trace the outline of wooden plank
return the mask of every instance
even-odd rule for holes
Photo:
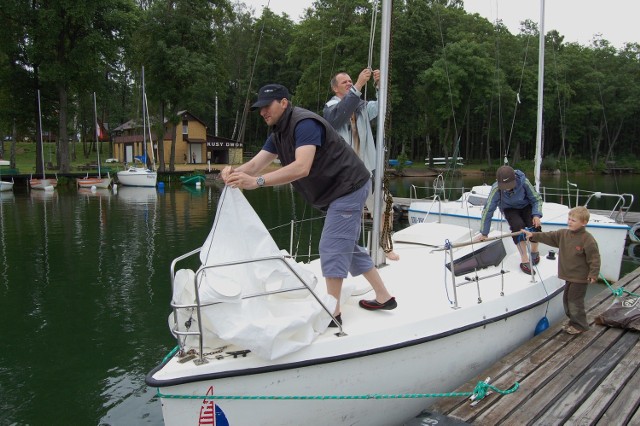
[[[596,339],[589,335],[597,334],[592,332],[573,336],[573,342],[577,351],[575,355],[570,357],[558,356],[544,364],[544,371],[538,370],[538,374],[531,376],[523,381],[523,386],[533,386],[539,389],[545,388],[543,392],[537,392],[529,399],[517,407],[506,419],[511,424],[520,424],[531,419],[535,419],[550,406],[554,403],[555,398],[574,382],[577,377],[581,374],[621,336],[622,330],[607,329]],[[547,370],[550,365],[554,365],[552,376]],[[588,345],[583,344],[588,340]]]
[[[636,340],[635,345],[600,385],[588,397],[567,421],[571,424],[593,424],[602,417],[606,424],[621,424],[625,423],[613,419],[611,414],[607,415],[606,410],[615,415],[619,413],[633,413],[638,404],[638,393],[640,389],[640,376],[635,375],[640,365],[640,341]],[[629,407],[629,402],[636,407]]]
[[[575,412],[576,408],[583,404],[590,394],[594,392],[598,389],[598,385],[603,382],[616,366],[633,347],[638,340],[638,336],[631,333],[624,332],[617,342],[605,352],[598,356],[598,359],[590,365],[584,366],[577,380],[573,381],[570,387],[565,388],[563,392],[556,397],[556,401],[536,421],[544,424],[560,424],[566,421]],[[615,394],[608,394],[600,393],[601,399],[613,398]],[[563,370],[562,375],[567,374]]]
[[[491,376],[491,383],[499,388],[504,389],[511,387],[515,381],[520,381],[520,388],[516,393],[505,396],[494,394],[487,397],[473,408],[467,399],[456,399],[450,398],[437,401],[431,408],[435,412],[446,414],[459,420],[480,425],[492,425],[504,421],[515,424],[526,423],[556,403],[554,399],[558,393],[566,391],[573,406],[579,403],[571,392],[577,393],[576,383],[585,384],[597,388],[599,382],[605,383],[608,379],[605,372],[613,370],[620,374],[625,370],[626,362],[616,368],[603,354],[612,347],[625,332],[619,329],[613,329],[595,324],[591,331],[577,336],[569,336],[563,332],[558,324],[523,345],[500,360],[469,382],[457,389],[457,391],[468,391],[479,381]],[[607,309],[615,298],[609,288],[605,289],[587,301],[588,315],[592,322],[595,317]],[[623,287],[629,291],[637,293],[640,286],[640,267],[621,279],[613,288]],[[599,361],[597,368],[604,369],[597,374],[589,371],[590,365]],[[556,415],[561,404],[554,408]],[[579,379],[586,372],[588,377]],[[592,398],[588,393],[583,399]],[[586,413],[586,408],[579,412]],[[617,358],[623,356],[618,353]]]
[[[536,418],[562,389],[567,384],[560,382],[557,378],[562,371],[580,362],[588,361],[584,356],[584,347],[595,345],[600,352],[604,351],[602,335],[607,335],[606,331],[603,332],[604,326],[590,332],[575,336],[570,336],[564,333],[557,335],[556,340],[559,350],[546,360],[542,360],[536,366],[536,354],[532,354],[531,363],[535,368],[527,376],[520,378],[520,388],[513,398],[503,397],[499,399],[476,420],[477,424],[488,425],[496,424],[500,421],[506,419],[512,424],[518,424],[523,419],[531,419]],[[618,337],[613,333],[608,333],[608,338],[603,341],[607,346]],[[563,341],[569,341],[562,347]]]
[[[631,424],[640,424],[638,413],[640,401],[640,376],[634,374],[630,381],[626,385],[614,403],[610,406],[605,414],[602,418],[600,424]]]

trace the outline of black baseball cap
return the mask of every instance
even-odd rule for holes
[[[259,89],[258,97],[255,103],[251,107],[252,111],[263,107],[270,104],[273,100],[280,100],[284,98],[290,99],[290,94],[288,90],[285,86],[278,84],[268,84]]]
[[[515,172],[513,168],[509,166],[501,166],[497,171],[496,177],[498,182],[498,186],[500,190],[509,190],[513,189],[516,185],[516,177]]]

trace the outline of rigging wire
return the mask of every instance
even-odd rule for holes
[[[266,21],[264,18],[264,10],[263,8],[262,22],[262,26],[261,28],[253,64],[251,69],[250,76],[245,99],[243,112],[238,137],[238,141],[242,142],[244,138],[244,134],[246,129],[246,124],[249,107],[249,100],[251,92],[252,83],[254,75],[258,57],[260,51],[261,43],[263,38]],[[270,0],[268,0],[267,3],[266,8],[269,9]]]

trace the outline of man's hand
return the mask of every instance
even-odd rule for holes
[[[256,178],[243,172],[238,172],[236,171],[229,174],[226,179],[223,177],[225,183],[233,188],[246,189],[250,190],[258,188]]]
[[[362,89],[370,79],[372,74],[372,73],[371,69],[367,68],[366,68],[361,71],[355,84],[354,85],[355,88],[361,93]]]
[[[230,166],[226,166],[222,171],[220,175],[224,182],[227,183],[227,179],[228,179],[231,173],[233,173],[233,168]]]

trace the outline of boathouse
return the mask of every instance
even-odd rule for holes
[[[213,164],[227,164],[242,161],[243,149],[243,144],[234,140],[209,134],[206,124],[187,110],[177,112],[179,118],[176,133],[175,164],[205,164],[209,161]],[[134,162],[134,157],[142,155],[144,151],[144,146],[143,124],[141,120],[129,120],[114,129],[113,137],[114,155],[120,162],[129,163]],[[173,123],[165,118],[162,149],[164,162],[167,167],[170,160],[172,136],[174,129]],[[158,161],[158,146],[157,135],[152,130],[151,135],[147,134],[147,139],[152,138],[152,145],[148,145],[147,149],[153,146],[155,160]]]

